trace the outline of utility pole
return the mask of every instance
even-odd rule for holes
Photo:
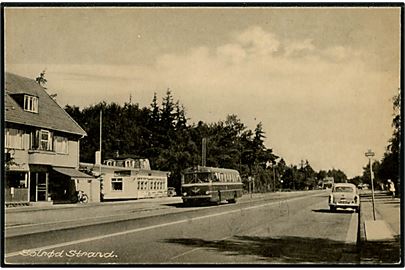
[[[99,168],[100,182],[101,180],[101,168],[102,160],[101,156],[102,152],[102,109],[100,109],[100,138],[99,147],[100,161]]]
[[[205,167],[206,165],[206,138],[202,138],[202,166]]]

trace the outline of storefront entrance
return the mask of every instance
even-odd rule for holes
[[[48,167],[44,166],[32,165],[30,165],[30,201],[33,202],[44,201],[48,201],[49,179]]]

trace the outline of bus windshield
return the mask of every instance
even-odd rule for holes
[[[185,174],[184,177],[184,182],[185,184],[196,183],[202,183],[209,182],[210,178],[210,176],[209,178],[210,173],[203,172],[205,173],[193,173]]]

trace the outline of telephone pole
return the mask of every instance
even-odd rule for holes
[[[202,166],[205,167],[206,165],[206,138],[202,138]]]

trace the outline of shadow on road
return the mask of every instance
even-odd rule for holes
[[[211,207],[217,204],[211,204],[205,203],[207,204],[191,205],[187,205],[183,203],[169,203],[167,204],[163,204],[166,206],[178,208],[187,208],[198,207],[196,206],[201,207]]]
[[[315,209],[313,210],[312,211],[312,212],[323,213],[335,214],[337,213],[341,214],[339,213],[346,214],[352,214],[353,212],[354,211],[346,210],[337,209],[333,212],[329,209]]]
[[[400,247],[400,237],[395,235],[395,239],[391,241],[384,241],[362,242],[361,245],[361,250],[360,254],[361,256],[361,260],[363,264],[399,264],[401,256]]]
[[[297,237],[289,236],[277,238],[248,236],[236,236],[231,239],[214,241],[210,241],[196,238],[177,238],[164,240],[167,243],[179,244],[195,248],[201,248],[224,253],[224,255],[235,256],[239,255],[244,256],[248,255],[253,256],[257,256],[261,261],[265,261],[271,263],[285,263],[289,264],[302,263],[342,264],[341,263],[359,264],[358,250],[356,245],[327,239]]]

